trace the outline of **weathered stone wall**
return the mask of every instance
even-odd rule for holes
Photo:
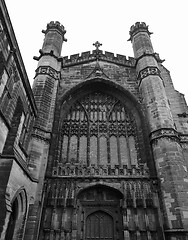
[[[182,134],[188,134],[188,125],[187,120],[188,120],[187,116],[188,112],[188,107],[185,100],[184,95],[175,90],[174,87],[170,74],[170,73],[164,66],[160,65],[160,69],[165,89],[166,94],[169,102],[169,104],[177,131],[181,133]]]
[[[188,107],[183,94],[175,90],[174,87],[170,74],[170,73],[164,66],[160,65],[159,65],[165,89],[165,90],[169,103],[175,126],[175,128],[179,134],[180,139],[184,157],[186,162],[187,167],[188,165]]]
[[[136,72],[134,67],[120,65],[120,63],[115,63],[107,62],[100,60],[97,63],[96,59],[93,61],[89,61],[86,63],[79,63],[75,65],[71,66],[63,66],[62,70],[61,71],[61,79],[58,93],[61,97],[65,92],[65,91],[70,89],[70,88],[83,81],[85,81],[93,77],[96,77],[96,64],[99,65],[99,69],[101,72],[103,78],[108,79],[122,86],[135,96],[138,100],[140,98],[137,81],[136,78]]]
[[[24,222],[28,208],[34,190],[33,186],[36,185],[35,181],[31,177],[27,167],[28,161],[28,151],[30,136],[31,136],[33,123],[36,116],[36,107],[29,82],[19,50],[10,20],[3,0],[0,3],[0,203],[1,207],[0,218],[0,238],[3,240],[6,234],[11,212],[15,213],[13,208],[14,202],[18,196],[16,195],[22,190],[25,194],[25,198],[23,198],[23,205],[19,198],[17,210],[18,217],[22,218],[22,222],[16,221],[16,228],[14,237],[17,236],[17,239],[22,239],[24,228]],[[21,205],[26,207],[24,207],[21,211]]]

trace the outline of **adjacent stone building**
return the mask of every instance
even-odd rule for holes
[[[129,58],[100,50],[100,42],[95,42],[93,51],[89,51],[67,57],[60,55],[66,32],[63,25],[58,22],[50,22],[44,31],[44,42],[39,56],[34,58],[38,63],[34,83],[31,89],[11,23],[4,1],[0,1],[0,8],[0,240],[7,240],[118,240],[145,240],[158,239],[181,240],[188,239],[188,108],[183,95],[175,90],[168,70],[163,66],[163,62],[153,49],[148,26],[142,22],[138,22],[130,28],[130,38],[135,56]]]

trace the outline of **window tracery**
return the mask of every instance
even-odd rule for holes
[[[76,101],[70,108],[63,122],[60,135],[61,147],[61,153],[60,162],[67,163],[80,163],[88,165],[129,165],[137,165],[139,158],[139,150],[137,128],[136,122],[134,117],[130,110],[129,111],[120,100],[113,96],[99,91],[95,91]]]

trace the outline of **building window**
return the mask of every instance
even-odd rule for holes
[[[0,116],[0,155],[3,151],[3,150],[5,143],[8,133],[8,129],[4,122],[1,118]]]
[[[129,166],[138,164],[139,152],[136,121],[132,114],[121,101],[111,95],[97,91],[87,95],[73,104],[68,111],[66,116],[63,121],[60,136],[60,144],[61,156],[59,161],[65,163],[80,163],[88,165],[125,165]]]
[[[17,145],[20,140],[21,135],[23,131],[24,122],[25,118],[25,114],[22,112],[20,119],[19,127],[18,128],[15,142]]]
[[[2,76],[0,78],[0,99],[2,96],[8,79],[8,75],[6,71],[4,69]]]

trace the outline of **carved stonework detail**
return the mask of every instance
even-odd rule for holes
[[[150,134],[150,141],[156,140],[160,138],[176,139],[174,140],[179,141],[179,136],[178,132],[175,129],[169,128],[170,129],[166,128],[162,128],[160,129],[155,131]]]
[[[139,233],[146,237],[142,239],[148,239],[147,236],[156,236],[151,239],[157,239],[156,237],[160,235],[160,225],[158,219],[158,202],[156,202],[156,194],[151,180],[147,179],[139,180],[141,179],[129,179],[119,182],[119,180],[116,181],[119,187],[109,187],[106,185],[97,184],[92,186],[87,182],[83,183],[83,187],[81,190],[77,188],[77,183],[69,179],[48,179],[46,183],[45,196],[44,203],[45,201],[45,210],[43,213],[41,232],[41,236],[47,237],[52,236],[58,238],[66,233],[66,236],[69,232],[71,239],[75,239],[73,235],[77,233],[77,235],[85,236],[86,233],[83,227],[84,222],[87,229],[88,218],[90,221],[90,227],[96,226],[97,218],[93,222],[92,219],[93,213],[99,217],[102,215],[101,221],[97,226],[107,227],[109,224],[108,218],[105,218],[105,213],[111,213],[112,225],[111,227],[117,230],[117,234],[121,235],[118,230],[122,228],[126,231],[128,236]],[[109,240],[113,238],[105,238]],[[119,188],[121,185],[121,191]],[[122,237],[118,239],[123,239]]]
[[[72,105],[64,118],[60,122],[61,126],[59,128],[61,133],[59,137],[59,149],[57,158],[59,163],[81,164],[89,166],[92,165],[124,165],[130,166],[131,165],[138,165],[141,161],[139,141],[140,136],[138,132],[136,120],[130,110],[125,107],[118,99],[111,95],[99,91],[95,91],[90,94],[85,95],[85,97],[78,100]]]
[[[188,113],[184,112],[180,114],[177,114],[179,118],[180,117],[184,118],[188,117]]]
[[[51,133],[47,132],[44,130],[38,128],[34,128],[34,130],[32,136],[43,141],[45,141],[49,142],[51,138]]]
[[[102,166],[104,165],[98,166],[89,166],[89,167],[85,165],[76,165],[78,166],[68,164],[64,165],[60,162],[57,167],[53,167],[53,169],[52,176],[55,177],[61,177],[59,176],[66,177],[82,177],[86,178],[88,177],[107,176],[115,177],[118,176],[131,178],[129,177],[149,177],[149,171],[146,165],[134,166],[133,164],[129,169],[126,164],[122,166],[116,165],[113,167],[109,165],[110,166]]]
[[[181,134],[180,135],[180,142],[183,143],[188,143],[188,135],[186,134],[187,135]]]
[[[60,72],[56,71],[56,70],[49,66],[41,66],[39,67],[38,67],[36,71],[36,75],[35,77],[39,75],[40,74],[44,75],[48,75],[56,80],[60,80],[60,76],[61,76]]]
[[[150,75],[156,75],[160,77],[160,71],[157,67],[151,66],[145,68],[139,72],[138,79],[140,81],[140,85],[142,80]]]

